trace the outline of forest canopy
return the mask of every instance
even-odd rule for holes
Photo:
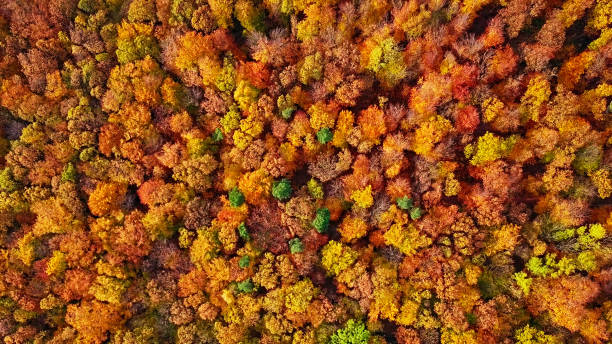
[[[122,344],[168,343],[191,344],[327,344],[612,343],[612,0],[2,0],[0,6],[0,339],[7,344],[45,343]]]

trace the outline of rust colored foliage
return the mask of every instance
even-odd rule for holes
[[[611,343],[612,334],[612,1],[603,0],[0,0],[0,342],[11,344],[40,343],[133,344],[334,344]]]

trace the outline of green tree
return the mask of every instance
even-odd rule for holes
[[[244,202],[245,198],[242,192],[236,187],[235,187],[229,191],[228,196],[229,202],[232,207],[237,207],[241,206]]]
[[[274,182],[272,188],[272,196],[281,201],[283,201],[287,200],[291,197],[292,191],[291,182],[287,179],[282,179],[282,180]]]
[[[330,218],[330,213],[329,209],[325,208],[321,208],[316,211],[316,215],[314,221],[313,219],[312,226],[320,233],[325,233],[327,230],[329,226]]]
[[[367,344],[369,339],[371,335],[369,331],[366,329],[365,324],[361,321],[357,321],[353,319],[349,319],[344,328],[340,329],[330,337],[329,344]]]

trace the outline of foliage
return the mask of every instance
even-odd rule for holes
[[[356,205],[361,208],[368,208],[372,206],[373,202],[372,189],[371,185],[368,185],[367,187],[361,190],[355,190],[351,196],[351,199],[354,200]]]
[[[431,239],[423,235],[411,224],[404,226],[395,222],[384,235],[385,244],[394,246],[404,254],[409,255],[415,254],[417,250],[431,244]]]
[[[384,84],[390,86],[395,86],[400,80],[404,78],[407,72],[403,60],[401,53],[393,39],[389,37],[378,41],[371,42],[372,47],[369,53],[367,61],[366,69],[370,70],[375,73],[378,79]]]
[[[481,165],[493,161],[502,157],[512,148],[514,138],[510,137],[504,140],[490,132],[488,132],[478,138],[477,145],[472,148],[475,151],[470,152],[470,148],[466,147],[466,154],[470,153],[471,159],[470,162],[474,165]]]
[[[300,239],[298,238],[294,238],[290,240],[288,244],[289,244],[290,252],[293,254],[299,253],[303,252],[304,248],[304,246]]]
[[[327,243],[321,251],[322,256],[321,261],[324,268],[332,275],[337,275],[341,272],[346,269],[354,262],[357,257],[357,252],[353,250],[349,247],[333,240]]]
[[[242,239],[246,241],[250,241],[251,239],[251,237],[247,228],[245,224],[243,223],[241,223],[238,227],[238,231],[239,235]]]
[[[237,283],[236,287],[239,292],[244,293],[250,293],[254,291],[254,286],[253,282],[249,279]]]
[[[330,128],[324,127],[317,132],[317,139],[321,144],[325,144],[329,142],[333,139],[333,134],[331,130],[329,129]]]
[[[18,188],[18,184],[13,180],[12,174],[9,168],[5,167],[0,173],[0,189],[5,192],[10,192],[14,191]]]
[[[320,233],[325,233],[327,230],[329,226],[330,220],[330,212],[328,208],[321,208],[316,210],[316,215],[312,223],[312,226]]]
[[[366,344],[371,336],[370,332],[366,329],[364,323],[360,321],[355,321],[354,319],[350,319],[346,324],[344,328],[340,329],[335,333],[331,337],[329,343],[332,344]]]
[[[232,207],[238,207],[243,204],[245,199],[243,193],[237,188],[235,187],[229,191],[228,196],[229,202]]]
[[[247,255],[241,257],[238,264],[239,264],[240,268],[247,268],[250,264],[250,257]]]
[[[402,197],[397,199],[396,202],[398,207],[403,210],[410,210],[413,206],[413,201],[412,199],[407,197],[408,196],[404,196]]]
[[[301,281],[300,281],[287,288],[285,296],[285,305],[289,310],[300,313],[306,311],[310,302],[316,293],[316,289],[310,279],[306,279]]]
[[[528,324],[521,329],[517,329],[515,333],[515,337],[518,343],[525,344],[531,343],[529,344],[542,343],[542,344],[549,343],[556,343],[553,336],[547,335],[542,331],[532,327]]]
[[[291,197],[292,191],[291,185],[290,181],[286,179],[283,179],[279,181],[275,181],[272,186],[272,196],[281,201],[285,201],[289,199]]]
[[[4,343],[197,343],[244,344],[399,343],[610,343],[612,323],[610,295],[612,255],[612,139],[610,66],[612,37],[611,0],[434,0],[378,1],[302,0],[2,0],[0,8],[0,341]]]

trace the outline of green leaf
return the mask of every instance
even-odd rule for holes
[[[233,207],[238,207],[242,205],[244,203],[245,199],[243,193],[236,187],[234,187],[231,191],[230,189],[228,196],[230,204]]]
[[[68,181],[75,182],[76,180],[77,173],[76,169],[72,163],[68,163],[65,167],[62,173],[61,178],[62,181]]]
[[[243,223],[241,223],[238,227],[239,236],[245,241],[250,241],[251,238],[247,228],[245,224]]]
[[[401,209],[406,210],[408,210],[412,208],[413,206],[413,201],[412,199],[407,197],[408,196],[403,196],[405,197],[398,198],[396,202],[398,207]]]
[[[239,264],[239,267],[244,269],[248,267],[250,263],[250,257],[248,255],[244,255],[246,256],[241,257],[238,264]]]
[[[237,285],[237,290],[242,293],[250,293],[254,291],[254,286],[253,282],[249,279],[246,280],[241,282],[238,282]]]
[[[329,226],[330,218],[330,212],[328,208],[321,208],[316,211],[316,215],[315,218],[312,223],[313,227],[320,233],[325,233],[327,230]]]
[[[224,139],[223,134],[220,128],[216,128],[212,135],[212,138],[214,142],[218,142]]]
[[[293,254],[299,253],[303,252],[304,248],[303,244],[299,238],[294,238],[290,240],[289,241],[290,252]]]
[[[350,319],[346,324],[344,328],[339,330],[331,336],[329,344],[367,344],[370,337],[370,332],[366,328],[363,322]]]
[[[272,188],[272,196],[281,201],[283,201],[287,200],[291,197],[292,191],[292,189],[290,181],[286,179],[282,179],[282,180],[274,182]]]
[[[331,130],[328,128],[326,127],[319,130],[316,135],[317,135],[317,139],[321,144],[325,144],[329,142],[333,139],[333,134]]]

